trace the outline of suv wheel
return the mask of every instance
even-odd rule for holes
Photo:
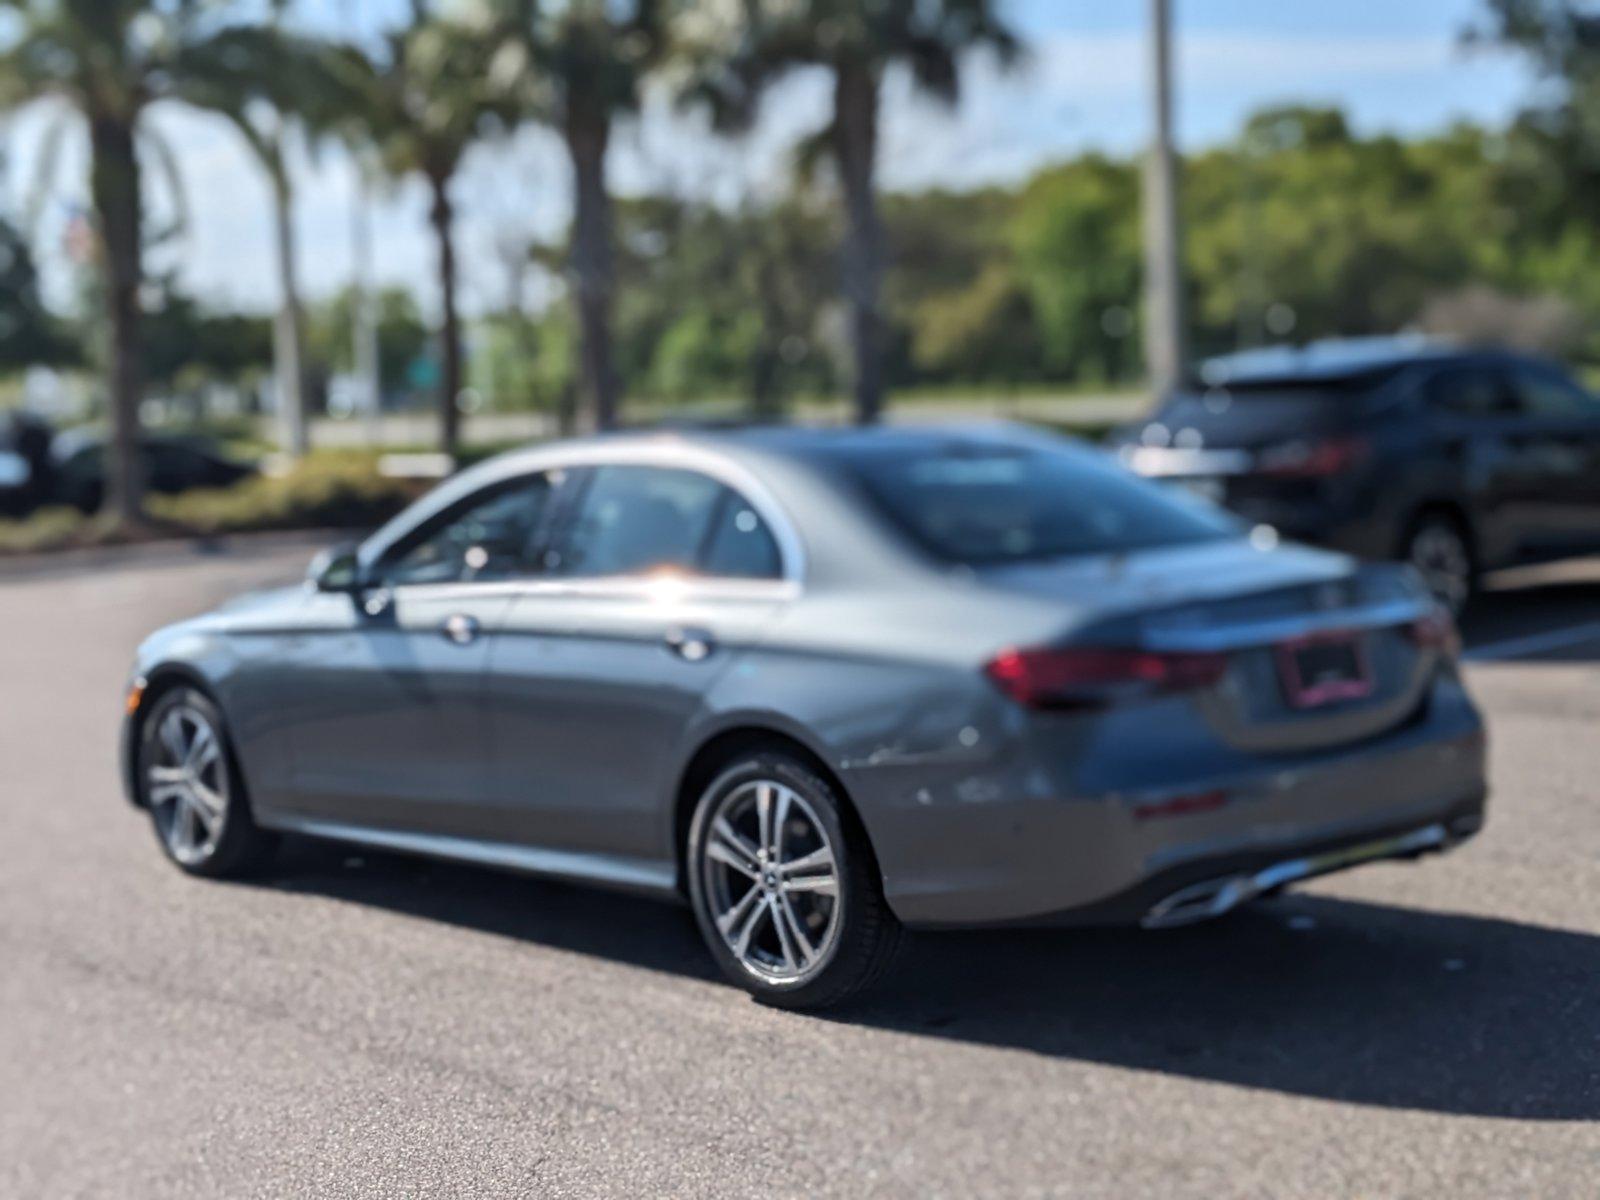
[[[1413,527],[1403,549],[1403,558],[1420,573],[1432,593],[1453,615],[1459,615],[1473,594],[1476,582],[1472,548],[1458,520],[1443,514],[1424,515]]]

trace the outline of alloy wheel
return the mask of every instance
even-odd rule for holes
[[[738,787],[720,801],[708,824],[700,866],[704,891],[715,927],[742,967],[766,982],[790,985],[811,978],[829,962],[837,943],[842,916],[837,854],[812,804],[795,790],[775,780],[753,780]]]
[[[1423,525],[1412,538],[1407,560],[1421,575],[1433,595],[1453,613],[1459,614],[1469,598],[1472,584],[1472,565],[1470,552],[1460,533],[1452,526],[1443,522],[1436,521]]]
[[[173,857],[188,867],[204,861],[214,853],[223,834],[228,806],[229,786],[219,735],[208,716],[187,704],[176,705],[162,714],[145,766],[146,797],[160,836]]]

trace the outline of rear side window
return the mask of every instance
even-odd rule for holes
[[[1224,515],[1173,495],[1108,463],[1083,453],[1025,448],[976,446],[909,458],[881,454],[857,459],[849,465],[859,485],[893,521],[934,556],[974,566],[1182,545],[1238,536],[1237,526]]]
[[[1515,411],[1512,397],[1501,374],[1494,370],[1478,368],[1453,368],[1439,371],[1426,384],[1425,393],[1429,407],[1436,411],[1460,416],[1480,418],[1509,415]]]
[[[748,502],[719,481],[692,470],[631,465],[596,467],[561,534],[557,548],[557,570],[569,577],[633,576],[661,570],[734,578],[776,578],[781,571],[777,547],[770,531]]]
[[[763,579],[777,578],[781,573],[780,555],[775,539],[764,521],[743,499],[731,490],[725,489],[720,511],[712,526],[704,557],[703,569],[708,576],[726,578]]]

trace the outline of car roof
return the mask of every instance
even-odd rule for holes
[[[1199,367],[1197,382],[1202,386],[1304,382],[1313,383],[1389,372],[1412,365],[1474,360],[1505,360],[1516,356],[1502,350],[1469,348],[1451,342],[1417,336],[1402,336],[1324,340],[1297,346],[1274,346],[1210,358]]]
[[[916,457],[985,448],[1069,445],[1065,439],[1042,430],[1003,421],[984,421],[905,425],[842,426],[760,425],[737,429],[720,429],[693,436],[711,448],[746,448],[759,452],[812,461],[840,461],[892,456]]]

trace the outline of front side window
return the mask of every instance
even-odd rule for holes
[[[1529,416],[1553,420],[1600,418],[1600,402],[1555,371],[1524,367],[1512,372],[1512,387],[1522,413]]]
[[[411,537],[403,540],[383,562],[377,574],[390,586],[503,580],[536,572],[536,541],[553,487],[550,477],[542,474],[491,487],[458,505]]]
[[[635,465],[609,465],[596,468],[573,512],[566,518],[554,559],[557,571],[569,577],[590,578],[636,576],[664,570],[715,577],[770,578],[779,575],[778,550],[769,530],[751,506],[723,483],[693,470]]]

